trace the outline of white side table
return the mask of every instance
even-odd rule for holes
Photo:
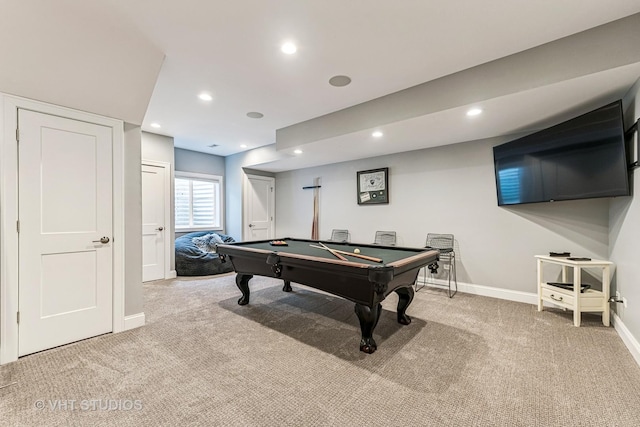
[[[543,300],[573,311],[574,326],[580,326],[581,312],[602,312],[602,321],[605,326],[609,326],[610,320],[609,296],[610,292],[610,268],[614,263],[603,260],[577,261],[563,257],[553,257],[542,255],[536,255],[537,261],[538,307],[538,311],[543,311]],[[562,267],[562,283],[568,283],[568,276],[569,268],[573,268],[573,276],[571,281],[574,285],[572,290],[565,289],[550,285],[544,281],[543,273],[545,264],[554,264]],[[588,289],[584,292],[580,292],[582,268],[600,268],[602,273],[602,291]]]

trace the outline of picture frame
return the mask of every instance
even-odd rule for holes
[[[357,201],[359,205],[382,204],[389,204],[389,168],[377,168],[379,169],[374,169],[357,172]]]

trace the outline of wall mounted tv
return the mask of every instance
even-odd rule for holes
[[[628,169],[621,100],[610,104],[557,125],[493,148],[498,205],[507,205],[605,197],[626,196],[630,194]]]

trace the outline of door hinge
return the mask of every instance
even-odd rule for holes
[[[270,191],[273,192],[273,187],[270,187]]]
[[[20,321],[20,313],[18,310],[17,315],[17,322],[19,325]]]
[[[20,132],[18,127],[16,130],[16,141],[19,142],[20,138]]]
[[[20,224],[19,220],[15,222],[17,223],[16,224],[17,232],[20,233]]]

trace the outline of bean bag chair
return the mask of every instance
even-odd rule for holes
[[[176,271],[178,276],[200,276],[220,274],[233,271],[233,267],[230,262],[222,263],[215,252],[215,243],[228,243],[236,241],[232,237],[212,231],[199,231],[186,234],[175,239],[175,259]]]

